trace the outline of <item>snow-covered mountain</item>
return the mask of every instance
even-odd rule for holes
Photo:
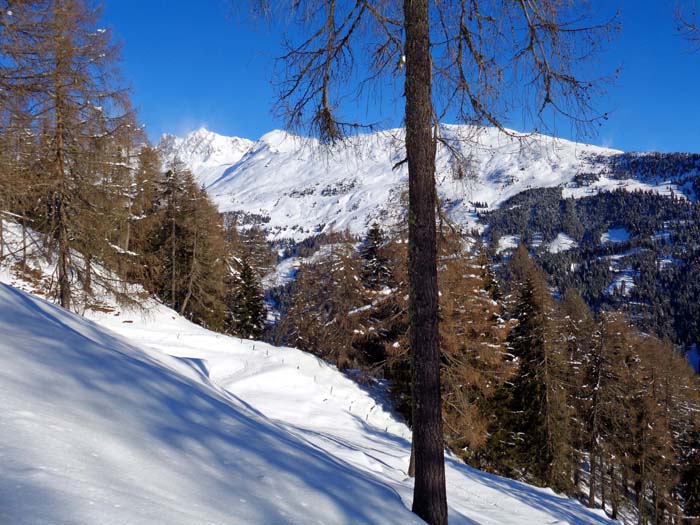
[[[177,157],[189,167],[196,174],[199,181],[206,186],[213,184],[229,166],[236,163],[252,146],[253,142],[247,139],[235,137],[227,137],[208,131],[203,127],[182,138],[167,134],[162,136],[158,146],[166,161],[172,161]]]
[[[299,240],[322,231],[349,229],[362,234],[375,219],[388,224],[402,215],[401,199],[408,179],[403,150],[403,130],[396,129],[353,137],[329,151],[319,147],[315,140],[290,135],[282,131],[272,131],[253,143],[239,139],[221,137],[201,129],[180,140],[169,135],[161,141],[160,148],[168,159],[178,155],[206,187],[221,211],[233,211],[254,216],[265,223],[271,237],[290,237]],[[438,190],[449,215],[463,223],[473,223],[474,203],[485,203],[492,208],[528,188],[567,186],[566,193],[578,197],[621,186],[631,189],[644,188],[666,191],[676,186],[668,181],[647,182],[607,178],[609,165],[604,160],[622,153],[615,150],[537,135],[525,135],[515,132],[504,133],[496,129],[446,125],[442,127],[442,136],[462,157],[459,170],[449,149],[441,144],[438,150],[437,170]],[[202,161],[203,155],[199,153],[203,137],[208,137],[207,143],[217,144],[216,153],[211,156],[215,161]],[[584,186],[575,182],[578,175],[593,173],[598,180]]]
[[[193,324],[154,300],[143,300],[143,311],[123,309],[104,293],[97,309],[85,313],[92,321],[66,311],[20,289],[41,293],[41,280],[52,275],[46,260],[32,258],[28,275],[13,265],[13,256],[0,263],[0,447],[4,475],[0,481],[0,522],[22,525],[46,523],[97,524],[241,524],[403,525],[423,523],[409,511],[413,482],[405,475],[410,453],[410,431],[383,403],[381,395],[373,394],[319,359],[300,351],[220,335]],[[575,525],[614,525],[602,514],[554,492],[483,473],[448,457],[447,470],[450,523],[454,525],[540,525],[548,522]],[[14,249],[19,241],[17,226],[4,220],[4,238]]]

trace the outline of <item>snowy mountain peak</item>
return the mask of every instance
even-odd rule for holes
[[[239,161],[254,143],[250,140],[238,137],[227,137],[208,130],[204,126],[190,133],[183,137],[168,134],[164,134],[157,146],[166,163],[178,158],[186,164],[193,172],[200,183],[208,186],[218,178],[218,172],[217,168],[234,164]]]
[[[300,143],[308,143],[313,139],[303,138],[291,134],[285,130],[275,129],[265,134],[255,143],[259,145],[264,145],[271,149],[276,150],[283,146],[288,147],[296,145],[300,145]]]

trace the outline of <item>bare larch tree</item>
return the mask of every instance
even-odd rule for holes
[[[6,0],[0,3],[2,38],[0,57],[3,67],[0,94],[11,102],[5,106],[16,120],[21,116],[23,128],[32,135],[39,150],[35,169],[42,177],[36,186],[42,189],[41,203],[44,209],[40,221],[50,240],[49,255],[55,250],[57,293],[61,306],[70,307],[72,302],[71,281],[82,272],[85,288],[89,290],[91,257],[105,247],[104,236],[97,227],[104,222],[95,205],[96,193],[108,187],[109,172],[122,160],[121,149],[101,147],[131,122],[127,91],[118,86],[115,64],[118,58],[118,48],[112,43],[110,31],[97,27],[100,13],[91,0]],[[75,255],[79,250],[84,261],[83,270],[76,264]],[[17,130],[9,129],[14,136]]]
[[[406,159],[398,164],[407,164],[409,184],[409,217],[410,340],[413,357],[415,482],[413,511],[430,524],[447,524],[440,389],[440,359],[438,339],[438,293],[436,263],[436,209],[435,158],[438,144],[456,153],[454,139],[441,138],[439,122],[450,117],[467,124],[488,124],[509,133],[503,126],[515,110],[523,113],[526,126],[539,121],[548,129],[560,114],[583,130],[605,116],[592,114],[592,102],[606,77],[585,79],[587,62],[616,26],[616,17],[596,21],[587,2],[552,0],[294,0],[287,2],[253,1],[255,10],[264,16],[281,13],[291,29],[297,22],[302,30],[291,30],[282,56],[277,109],[290,128],[310,132],[328,145],[363,127],[362,123],[340,117],[350,103],[372,94],[371,83],[380,91],[390,87],[392,78],[404,78]]]

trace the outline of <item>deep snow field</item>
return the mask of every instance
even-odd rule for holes
[[[406,475],[410,449],[410,431],[381,400],[327,364],[302,351],[219,335],[193,324],[153,300],[146,300],[143,310],[124,310],[113,305],[83,318],[6,284],[0,284],[0,449],[4,475],[0,484],[0,523],[19,524],[396,524],[421,523],[410,511],[412,481]],[[590,511],[575,501],[535,487],[477,471],[448,458],[447,475],[451,525],[611,524],[600,511]],[[30,290],[35,286],[18,278],[7,266],[0,270],[0,281]]]

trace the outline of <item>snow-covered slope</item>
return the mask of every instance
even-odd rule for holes
[[[94,323],[4,284],[0,284],[0,429],[0,452],[4,474],[0,483],[0,523],[201,524],[408,524],[421,522],[409,511],[412,488],[405,472],[409,456],[409,431],[378,399],[327,364],[301,351],[221,336],[194,325],[163,306],[149,300],[146,311],[107,310],[91,313]],[[451,525],[612,524],[601,515],[549,491],[476,471],[450,458],[447,473]],[[4,272],[4,279],[29,287]]]
[[[321,231],[349,229],[357,233],[363,232],[375,219],[388,224],[401,217],[401,198],[406,186],[407,174],[405,163],[397,166],[403,159],[403,130],[397,129],[353,137],[331,151],[322,150],[315,140],[293,136],[281,131],[270,132],[249,147],[241,157],[239,146],[232,146],[229,154],[219,149],[216,164],[202,164],[198,155],[191,154],[191,145],[209,132],[200,130],[182,139],[166,138],[160,146],[168,158],[177,153],[205,185],[221,211],[236,211],[259,215],[269,220],[266,226],[271,236],[300,239]],[[600,159],[620,152],[595,146],[585,145],[540,135],[525,136],[514,132],[507,134],[492,128],[472,128],[464,126],[442,126],[443,137],[467,159],[461,178],[454,168],[448,148],[441,145],[438,150],[437,174],[439,191],[452,218],[470,224],[474,207],[470,202],[487,203],[491,208],[527,188],[565,185],[581,172],[601,172]],[[608,187],[603,179],[595,189],[600,192]]]
[[[211,384],[206,361],[201,358],[173,359],[160,352],[131,343],[92,323],[3,284],[0,288],[0,397],[3,401],[0,444],[4,474],[0,486],[0,520],[4,523],[145,523],[241,523],[319,523],[418,523],[389,484],[314,446],[303,435],[272,421],[242,399]],[[244,370],[245,362],[241,357],[251,347],[226,338],[213,346]],[[173,340],[193,338],[193,328],[181,325]],[[267,381],[274,367],[257,379]],[[215,335],[198,343],[216,343]],[[234,376],[237,366],[227,370]],[[277,391],[281,401],[285,390]]]

